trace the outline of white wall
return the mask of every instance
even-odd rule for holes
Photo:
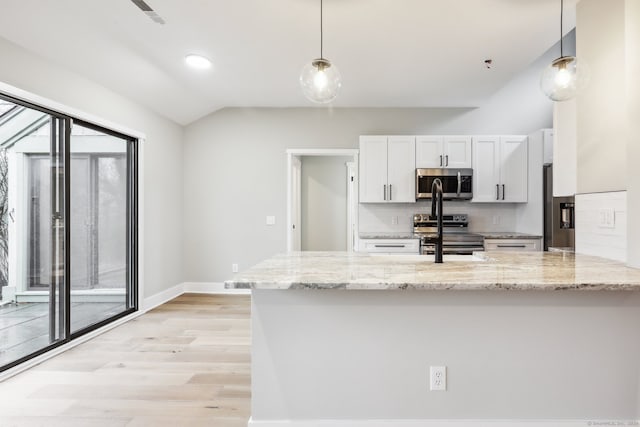
[[[347,251],[347,171],[346,162],[354,161],[352,157],[332,156],[307,156],[301,158],[302,162],[301,173],[301,249],[305,251]]]
[[[579,194],[575,198],[575,251],[578,253],[603,257],[623,262],[627,261],[627,191]],[[600,223],[600,216],[604,213],[602,209],[611,209],[613,213],[613,222],[611,226],[603,227]]]
[[[640,149],[638,145],[640,130],[640,91],[637,77],[640,73],[639,57],[640,43],[640,33],[638,27],[640,13],[637,1],[615,0],[604,2],[596,0],[581,0],[577,6],[577,57],[587,62],[591,70],[591,82],[577,98],[577,190],[584,195],[576,200],[576,250],[580,252],[593,251],[604,246],[609,249],[599,251],[599,255],[615,259],[626,259],[630,266],[640,267],[640,227],[634,219],[640,216]],[[592,213],[581,220],[579,208],[583,213],[588,205],[580,207],[578,200],[598,199],[601,206],[591,206],[590,211],[608,207],[618,196],[618,192],[627,189],[625,207],[615,207],[624,211],[625,216],[631,219],[615,247],[611,248],[611,238],[601,237],[599,241],[594,240],[594,229],[599,234],[610,232],[597,225],[598,216]],[[624,257],[619,253],[624,243],[626,253]],[[588,193],[601,193],[594,196]]]
[[[577,193],[587,193],[625,190],[627,185],[626,166],[626,153],[627,135],[625,34],[625,0],[581,0],[577,7],[577,56],[579,61],[586,61],[590,69],[590,82],[577,98]]]
[[[2,63],[0,70],[0,81],[79,110],[143,133],[148,137],[144,147],[144,192],[143,196],[145,213],[144,222],[144,254],[145,298],[183,282],[182,241],[182,194],[183,190],[182,175],[182,127],[77,74],[73,73],[30,52],[0,37],[0,56]]]
[[[420,201],[415,203],[395,204],[360,204],[359,228],[361,232],[413,232],[413,215],[417,213],[431,213],[431,201]],[[502,231],[515,232],[517,227],[516,204],[472,203],[468,201],[444,201],[443,211],[447,214],[465,213],[469,215],[469,231],[475,232]],[[393,217],[398,217],[398,224],[392,224]]]
[[[185,281],[224,281],[231,276],[231,264],[238,263],[241,270],[286,249],[285,215],[286,203],[286,148],[358,148],[359,136],[363,134],[528,134],[538,129],[552,127],[552,103],[539,91],[539,77],[542,70],[557,54],[556,46],[502,88],[484,105],[478,108],[397,109],[381,108],[350,108],[346,109],[316,108],[279,109],[271,108],[227,108],[212,114],[186,127],[184,160],[185,170]],[[505,230],[514,231],[515,217],[506,213],[509,208],[501,207]],[[399,209],[412,213],[425,209],[417,205],[403,206]],[[266,215],[276,215],[276,226],[265,226]],[[384,214],[386,207],[377,213],[372,206],[374,216]]]
[[[554,167],[553,174],[553,196],[557,197],[568,196],[575,196],[577,189],[577,123],[576,112],[577,108],[575,98],[567,101],[553,103],[553,125],[554,129],[553,162]],[[576,30],[573,30],[564,37],[564,49],[566,55],[575,55],[576,47]]]
[[[640,36],[640,3],[636,0],[627,0],[625,4],[626,12],[625,19],[626,35],[627,109],[627,124],[628,128],[627,139],[627,191],[628,217],[633,219],[627,225],[629,237],[627,243],[628,247],[627,260],[629,265],[640,268],[640,222],[636,220],[640,215],[640,85]],[[640,412],[640,389],[639,391],[639,408]]]

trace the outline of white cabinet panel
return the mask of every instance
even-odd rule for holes
[[[499,199],[499,186],[500,174],[499,162],[500,158],[499,153],[499,148],[500,142],[499,137],[487,136],[483,137],[474,137],[473,142],[473,202],[497,202]]]
[[[472,144],[470,136],[445,136],[444,139],[443,149],[444,157],[444,166],[450,168],[472,168]]]
[[[390,254],[395,253],[419,254],[419,239],[360,239],[359,252],[380,253],[386,253]]]
[[[500,183],[502,192],[501,201],[508,202],[527,202],[528,176],[528,163],[527,138],[522,136],[509,136],[500,138],[501,166],[501,176]]]
[[[541,243],[542,239],[484,239],[484,245],[485,251],[541,251]]]
[[[397,136],[388,138],[387,154],[388,194],[388,201],[400,203],[410,203],[416,201],[415,190],[415,137]]]
[[[511,203],[522,203],[527,202],[528,176],[528,162],[527,137],[519,135],[513,136],[481,136],[473,137],[473,184],[474,192],[472,202]]]
[[[440,168],[444,166],[444,159],[443,136],[416,136],[416,168]]]
[[[470,136],[416,136],[416,168],[472,168],[472,144]]]
[[[386,202],[387,198],[387,136],[362,136],[360,139],[360,167],[359,192],[360,202]]]
[[[360,203],[415,203],[415,136],[360,136]]]

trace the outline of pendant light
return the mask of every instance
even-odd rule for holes
[[[573,98],[576,94],[586,83],[588,79],[588,73],[585,64],[578,65],[578,59],[574,56],[564,56],[563,45],[563,4],[564,0],[561,0],[560,27],[560,40],[561,56],[553,61],[542,73],[540,84],[542,90],[547,97],[554,101],[565,101]]]
[[[320,57],[306,64],[303,68],[299,79],[302,90],[305,96],[311,101],[322,104],[330,102],[336,97],[341,85],[341,76],[336,66],[327,59],[323,57],[323,0],[320,0]]]

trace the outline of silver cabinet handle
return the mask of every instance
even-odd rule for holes
[[[458,171],[457,176],[457,196],[459,196],[461,192],[461,175],[460,171]]]
[[[389,199],[391,202],[392,198],[392,186],[390,183],[389,188]]]
[[[387,201],[386,200],[386,185],[387,184],[383,185],[383,200]]]
[[[496,184],[496,200],[499,200],[499,184]]]
[[[527,246],[523,244],[517,245],[519,244],[498,244],[497,247],[502,248],[524,248]]]
[[[375,244],[374,246],[377,248],[403,248],[407,246],[403,244],[402,244]]]
[[[505,200],[505,186],[503,183],[502,188],[502,200]]]
[[[445,166],[448,166],[449,165],[448,156],[447,154],[445,157],[446,163],[445,161]]]
[[[443,157],[442,155],[438,156],[440,157],[440,165],[442,168],[443,164]]]

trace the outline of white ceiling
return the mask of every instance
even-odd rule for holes
[[[156,24],[128,0],[0,0],[0,36],[67,67],[181,124],[186,124],[225,106],[315,106],[304,98],[298,86],[298,75],[304,63],[319,56],[319,0],[146,0],[167,23],[163,25]],[[343,80],[342,90],[333,105],[340,107],[424,107],[445,106],[466,107],[480,105],[484,100],[559,40],[559,0],[324,0],[325,39],[324,54],[339,67]],[[203,54],[214,61],[213,69],[202,71],[185,68],[183,56],[192,52]],[[575,26],[575,0],[566,0],[565,5],[565,31]],[[489,57],[493,59],[493,69],[487,70],[482,62]]]

